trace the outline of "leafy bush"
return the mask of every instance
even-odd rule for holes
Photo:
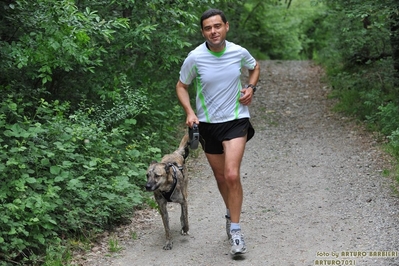
[[[388,136],[388,137],[390,141],[388,148],[389,147],[392,154],[397,158],[399,158],[399,128],[396,129],[396,130],[392,132],[390,136]],[[398,180],[399,182],[399,179]]]
[[[399,107],[396,103],[390,102],[385,105],[382,105],[378,107],[378,111],[375,116],[377,117],[377,122],[379,126],[380,131],[386,136],[391,136],[389,135],[396,133],[394,132],[398,129],[399,121]]]
[[[329,8],[329,15],[326,19],[330,25],[329,43],[319,53],[318,61],[327,67],[328,78],[333,88],[332,96],[340,99],[335,109],[351,115],[365,122],[371,130],[381,132],[389,141],[387,146],[393,155],[399,158],[399,142],[398,135],[399,113],[399,92],[398,88],[399,82],[399,26],[399,17],[397,11],[397,1],[392,0],[382,1],[360,0],[349,1],[339,0],[323,0]]]
[[[158,138],[156,133],[127,141],[128,129],[135,126],[134,118],[124,119],[125,127],[109,128],[101,121],[92,119],[88,112],[78,111],[69,117],[65,117],[64,113],[68,113],[68,105],[57,102],[51,103],[41,100],[33,119],[23,116],[25,105],[10,96],[1,101],[0,132],[0,169],[1,173],[0,194],[0,228],[0,253],[4,260],[27,259],[28,254],[34,254],[51,244],[59,243],[62,235],[85,232],[90,230],[107,228],[127,218],[135,205],[141,204],[143,199],[142,188],[145,182],[145,172],[149,161],[160,156],[160,149],[152,147],[153,138]],[[15,120],[11,124],[8,120]]]
[[[260,0],[249,0],[247,1],[227,1],[219,7],[224,10],[230,23],[230,30],[228,35],[228,39],[241,45],[250,50],[253,55],[260,60],[267,59],[280,59],[287,60],[312,59],[316,51],[324,45],[328,31],[322,26],[326,12],[326,8],[321,2],[317,4],[314,0],[291,1],[288,6],[288,1]]]

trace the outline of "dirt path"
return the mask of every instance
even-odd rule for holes
[[[308,61],[263,61],[260,85],[251,109],[253,124],[256,130],[255,137],[248,143],[242,166],[242,181],[244,189],[244,203],[242,217],[242,225],[249,251],[243,260],[232,260],[228,254],[229,246],[225,232],[224,208],[214,180],[202,152],[195,152],[199,156],[189,158],[189,208],[190,236],[180,236],[179,206],[171,204],[169,208],[174,241],[173,251],[163,251],[164,233],[160,215],[152,210],[144,210],[136,213],[133,224],[120,230],[116,233],[123,250],[116,254],[110,254],[106,249],[109,245],[109,239],[86,256],[86,265],[175,265],[268,265],[272,266],[325,265],[399,266],[399,200],[392,192],[390,179],[383,176],[382,172],[389,163],[389,157],[383,154],[369,134],[356,127],[352,122],[331,112],[332,101],[327,99],[327,89],[320,81],[322,70]]]

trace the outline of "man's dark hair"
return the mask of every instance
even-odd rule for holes
[[[203,13],[201,17],[200,24],[202,30],[203,26],[203,22],[204,20],[216,15],[220,15],[221,18],[224,23],[228,22],[227,21],[225,14],[221,10],[217,9],[209,9]]]

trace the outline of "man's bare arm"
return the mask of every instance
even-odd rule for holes
[[[183,108],[186,114],[186,124],[190,127],[192,127],[193,123],[199,124],[199,121],[194,111],[191,106],[188,90],[189,85],[187,85],[183,83],[179,80],[177,83],[176,87],[176,91],[179,101]]]
[[[249,81],[248,79],[249,84],[251,84],[255,86],[258,82],[260,74],[260,67],[258,62],[256,62],[256,65],[254,69],[253,70],[249,70]]]

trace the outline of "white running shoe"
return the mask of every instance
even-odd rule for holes
[[[230,238],[231,247],[230,254],[235,255],[243,254],[247,251],[243,235],[241,232],[241,230],[235,230],[231,231],[231,240]]]

